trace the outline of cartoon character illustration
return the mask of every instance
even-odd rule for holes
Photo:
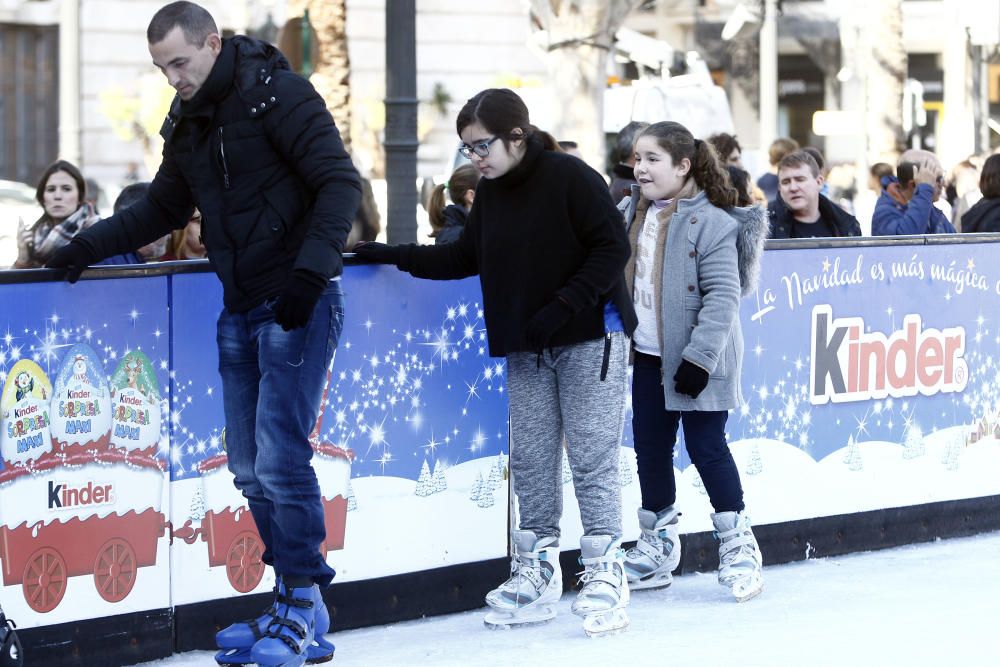
[[[32,376],[23,370],[15,376],[16,401],[20,402],[25,398],[31,395],[34,390],[34,380]]]
[[[143,383],[139,381],[141,377],[143,368],[143,363],[140,357],[136,356],[127,360],[124,367],[126,375],[128,387],[140,392],[145,396],[147,392]]]
[[[72,377],[74,381],[78,381],[87,384],[93,384],[90,380],[87,374],[86,358],[81,354],[77,354],[75,357],[72,368],[73,373]]]

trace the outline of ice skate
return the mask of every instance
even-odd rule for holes
[[[629,588],[624,569],[624,554],[619,545],[609,535],[599,536],[585,536],[581,538],[581,563],[585,569],[579,574],[582,588],[572,606],[573,613],[582,617],[584,630],[588,636],[593,637],[616,634],[625,630],[629,624],[629,619],[625,608],[629,601]]]
[[[218,664],[228,667],[246,666],[255,664],[250,652],[255,643],[263,637],[269,624],[274,620],[278,603],[285,602],[278,589],[280,578],[274,589],[275,598],[270,607],[259,617],[235,623],[217,633],[216,643],[220,650],[215,657]],[[333,659],[335,646],[323,637],[329,630],[330,621],[328,611],[324,603],[317,606],[316,619],[316,626],[314,639],[307,649],[306,664],[319,664]]]
[[[681,547],[679,539],[678,520],[679,512],[671,506],[661,512],[656,513],[640,508],[638,512],[641,534],[636,546],[628,550],[625,555],[625,570],[628,580],[629,589],[633,591],[669,587],[672,583],[672,572],[679,565],[681,557]]]
[[[515,531],[513,536],[515,551],[511,565],[511,575],[508,580],[487,594],[486,601],[491,608],[484,619],[485,625],[492,629],[503,629],[515,626],[545,623],[556,615],[554,604],[560,599],[562,591],[562,578],[559,560],[558,538],[553,537],[537,538],[533,531]]]
[[[720,564],[718,578],[720,584],[730,589],[737,602],[744,602],[758,595],[763,590],[762,565],[762,557],[756,540],[753,534],[749,518],[742,512],[723,512],[711,514],[716,536],[720,540],[719,550]]]
[[[285,579],[280,582],[276,601],[274,618],[269,623],[262,638],[255,643],[250,653],[251,661],[262,667],[303,667],[308,657],[309,647],[313,645],[317,632],[317,617],[321,615],[320,609],[325,607],[319,588],[316,584],[308,585],[294,584]],[[327,627],[329,623],[327,611]]]

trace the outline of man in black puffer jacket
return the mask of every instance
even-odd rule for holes
[[[316,584],[327,586],[335,574],[319,550],[325,536],[323,508],[308,436],[317,419],[326,374],[343,325],[342,250],[360,199],[360,180],[325,104],[309,82],[290,71],[288,62],[274,46],[242,36],[223,40],[209,12],[191,2],[174,2],[158,10],[147,31],[150,55],[178,93],[160,132],[165,141],[161,165],[144,199],[77,236],[54,256],[47,266],[65,269],[72,283],[86,266],[108,256],[130,251],[185,225],[195,205],[202,213],[202,236],[212,265],[224,286],[224,307],[218,322],[219,366],[223,384],[228,463],[252,513],[264,544],[263,562],[273,566],[279,579],[279,597],[272,609],[289,623],[272,626],[275,637],[266,636],[273,616],[264,613],[255,627],[240,623],[219,633],[220,648],[246,650],[246,662],[284,663],[274,655],[292,650],[291,661],[310,647],[315,632],[320,640],[326,616]]]

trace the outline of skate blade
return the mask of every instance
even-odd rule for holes
[[[666,588],[672,586],[673,577],[671,573],[666,573],[666,576],[660,575],[650,575],[645,579],[628,579],[628,586],[630,591],[647,590],[653,590]]]
[[[588,637],[593,638],[605,637],[620,634],[626,631],[630,624],[630,620],[624,608],[619,608],[603,614],[587,616],[583,621],[583,628]]]
[[[551,621],[556,615],[555,608],[531,609],[520,612],[509,612],[494,610],[488,612],[484,618],[484,625],[490,630],[507,630],[517,627],[543,625]]]
[[[761,594],[763,590],[763,585],[761,582],[761,585],[749,590],[738,593],[734,590],[733,593],[735,599],[737,603],[741,603],[746,602],[755,598]]]

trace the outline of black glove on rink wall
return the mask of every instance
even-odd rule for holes
[[[59,269],[65,269],[65,279],[71,283],[77,282],[83,270],[100,259],[96,257],[79,241],[73,240],[55,251],[46,264],[46,268]]]
[[[371,263],[398,265],[401,252],[399,247],[376,242],[363,242],[354,246],[353,251],[359,259]]]
[[[684,359],[680,364],[673,378],[675,381],[675,391],[680,394],[684,394],[696,399],[701,392],[706,388],[709,380],[709,373],[704,369]]]
[[[305,271],[295,270],[292,274],[285,287],[284,292],[280,295],[273,308],[276,323],[282,326],[283,330],[288,331],[306,326],[319,298],[326,288],[327,281],[321,277]]]
[[[525,337],[528,344],[532,350],[540,351],[547,347],[552,336],[561,328],[567,324],[572,317],[572,313],[568,305],[557,298],[541,309],[529,320],[526,326]]]

